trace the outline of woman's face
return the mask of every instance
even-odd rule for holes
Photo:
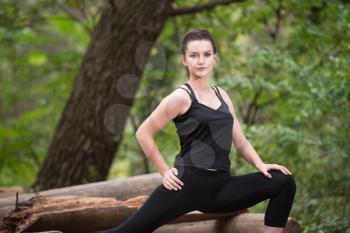
[[[189,71],[192,76],[203,77],[207,77],[210,72],[211,72],[216,61],[217,55],[213,53],[213,48],[211,42],[208,40],[194,40],[187,43],[187,49],[185,53],[186,55],[181,54],[181,59],[183,64],[188,67]]]

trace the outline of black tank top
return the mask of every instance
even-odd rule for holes
[[[221,103],[217,110],[198,102],[191,86],[187,83],[184,84],[190,89],[190,94],[186,88],[178,87],[184,89],[190,96],[191,100],[191,104],[188,110],[184,113],[175,117],[173,120],[177,129],[177,133],[179,137],[181,148],[180,152],[175,157],[174,166],[188,166],[206,169],[212,169],[229,171],[231,163],[229,156],[232,143],[232,130],[234,119],[220,93],[216,86],[212,87]]]

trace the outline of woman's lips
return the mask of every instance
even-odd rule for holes
[[[201,71],[206,69],[206,67],[202,67],[201,68],[197,68],[198,70],[202,70]]]

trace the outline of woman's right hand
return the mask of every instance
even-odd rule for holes
[[[181,190],[182,186],[184,185],[182,181],[177,177],[178,173],[178,172],[177,168],[172,168],[164,172],[162,182],[165,187],[169,190]]]

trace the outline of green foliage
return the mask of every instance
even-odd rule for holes
[[[0,186],[20,185],[26,189],[31,185],[46,153],[52,133],[71,90],[73,81],[76,74],[86,47],[90,39],[88,33],[78,24],[61,12],[53,14],[48,7],[52,6],[52,1],[42,1],[34,6],[26,6],[21,8],[15,1],[0,1],[0,18],[2,23],[0,27],[0,56],[1,60],[0,67],[0,116],[1,120],[0,129]]]

